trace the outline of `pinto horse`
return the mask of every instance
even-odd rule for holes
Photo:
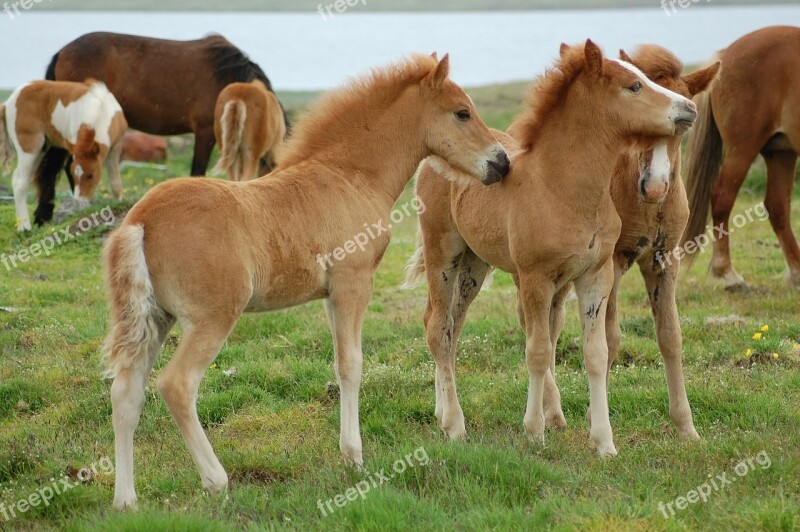
[[[205,174],[214,145],[214,113],[218,94],[230,83],[260,80],[270,92],[273,88],[262,69],[222,36],[212,35],[199,40],[177,41],[101,32],[87,34],[66,45],[53,58],[47,70],[46,78],[52,80],[81,81],[92,78],[104,81],[120,103],[132,128],[155,135],[171,135],[194,133],[195,141],[191,175],[198,176]],[[36,177],[42,184],[35,223],[40,224],[52,218],[55,181],[68,155],[62,151],[50,150]]]
[[[710,204],[715,235],[711,272],[724,280],[727,289],[733,291],[747,289],[744,278],[733,268],[730,254],[729,219],[735,200],[753,162],[760,152],[767,164],[767,186],[765,206],[788,265],[787,280],[790,285],[800,288],[800,248],[792,230],[790,204],[800,150],[800,27],[775,26],[746,35],[718,54],[723,66],[720,77],[709,92],[698,100],[700,119],[690,142],[687,182],[691,207],[691,215],[683,243],[691,242],[705,232]]]
[[[434,158],[425,162],[419,173],[415,190],[427,208],[421,215],[418,249],[408,265],[406,286],[413,286],[427,274],[428,302],[424,318],[427,341],[436,362],[436,416],[443,430],[453,439],[466,435],[463,411],[458,400],[455,382],[456,348],[468,308],[478,294],[491,267],[511,273],[519,289],[527,341],[526,356],[529,378],[529,392],[524,425],[531,439],[544,441],[545,418],[543,409],[546,377],[551,368],[558,328],[550,307],[576,283],[584,334],[584,354],[589,378],[591,421],[590,442],[600,456],[616,456],[609,416],[606,385],[608,357],[605,327],[606,306],[614,283],[613,252],[622,227],[610,193],[615,163],[626,150],[655,138],[684,132],[697,117],[692,101],[653,83],[637,67],[620,60],[606,59],[599,47],[589,39],[584,46],[562,47],[560,60],[532,90],[526,108],[508,131],[512,134],[495,133],[512,155],[511,172],[498,187],[474,187],[444,161]],[[639,175],[634,177],[629,186],[638,186]]]
[[[413,56],[333,92],[312,107],[279,157],[277,169],[267,178],[238,183],[211,179],[175,179],[154,187],[129,212],[122,225],[108,240],[104,252],[106,290],[111,310],[110,331],[103,349],[113,381],[111,392],[116,459],[115,508],[132,507],[136,502],[133,473],[133,439],[144,401],[145,386],[167,333],[180,320],[184,334],[174,355],[157,379],[157,386],[184,436],[205,488],[212,492],[225,489],[229,480],[198,420],[196,402],[200,381],[243,312],[279,310],[323,298],[334,340],[335,368],[340,387],[341,413],[340,447],[348,464],[363,465],[358,409],[358,399],[362,368],[361,329],[373,287],[373,277],[391,237],[382,232],[363,249],[328,264],[318,259],[346,244],[368,224],[388,220],[392,207],[422,160],[435,154],[475,180],[491,185],[509,173],[509,156],[480,119],[468,95],[449,78],[449,57]]]
[[[28,211],[27,198],[30,184],[47,148],[63,149],[74,157],[69,172],[74,176],[75,196],[90,200],[102,174],[102,167],[105,162],[114,196],[120,199],[122,191],[119,163],[122,138],[127,128],[127,123],[119,104],[103,83],[92,80],[88,83],[37,81],[19,87],[0,109],[0,160],[6,166],[14,149],[17,155],[17,165],[12,178],[16,207],[18,231],[23,231],[32,229]]]
[[[266,88],[261,81],[257,80],[250,83],[236,83],[229,85],[221,92],[217,102],[215,114],[215,135],[221,156],[212,173],[226,172],[231,181],[246,181],[271,171],[274,165],[274,151],[284,139],[287,133],[283,111],[276,96]],[[261,160],[265,161],[264,170],[258,168]]]

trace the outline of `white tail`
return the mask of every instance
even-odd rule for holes
[[[222,146],[220,146],[220,160],[211,172],[215,174],[227,173],[230,180],[239,181],[249,176],[243,176],[245,165],[243,138],[247,115],[246,104],[240,100],[226,102],[220,121]]]
[[[113,379],[121,370],[135,366],[140,367],[150,364],[160,348],[161,330],[167,320],[166,315],[156,302],[144,252],[144,227],[140,225],[122,226],[112,234],[104,248],[105,284],[111,307],[110,330],[103,347],[103,358],[107,368],[104,377]]]

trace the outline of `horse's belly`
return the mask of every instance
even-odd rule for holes
[[[297,268],[273,273],[264,278],[254,280],[254,289],[253,294],[245,310],[249,312],[258,312],[279,310],[294,307],[314,300],[326,298],[328,294],[323,277],[320,273],[318,268]]]

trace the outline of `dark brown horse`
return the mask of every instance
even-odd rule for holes
[[[93,78],[104,82],[119,102],[131,127],[140,131],[157,135],[196,134],[191,174],[196,176],[205,174],[214,144],[214,111],[219,92],[230,83],[260,80],[272,92],[272,85],[261,68],[244,53],[219,34],[192,41],[176,41],[102,32],[86,34],[65,46],[53,57],[45,78],[52,80],[77,81]],[[63,150],[50,149],[40,167],[37,178],[40,186],[39,206],[34,217],[38,225],[52,218],[55,182],[67,156]]]
[[[686,243],[692,241],[705,232],[709,203],[712,211],[714,237],[712,267],[713,274],[724,279],[727,288],[732,290],[746,288],[744,280],[733,268],[729,250],[730,214],[737,195],[753,162],[760,153],[764,157],[767,167],[767,188],[765,202],[771,224],[779,240],[788,265],[787,280],[792,285],[800,288],[800,248],[791,227],[790,212],[790,199],[796,176],[797,160],[800,153],[800,28],[785,26],[763,28],[740,39],[719,54],[722,65],[721,74],[711,91],[698,100],[700,119],[692,137],[687,178],[691,215],[684,239]]]

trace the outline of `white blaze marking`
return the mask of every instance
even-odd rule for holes
[[[76,199],[80,197],[80,185],[76,185],[75,188],[74,192],[74,196]]]
[[[654,149],[651,162],[651,176],[658,178],[664,181],[669,181],[669,177],[671,170],[671,163],[668,150],[668,141],[666,140],[660,142]]]
[[[624,61],[617,59],[610,59],[610,61],[616,62],[628,70],[640,77],[645,84],[653,90],[667,96],[673,100],[673,102],[685,102],[688,104],[688,99],[657,84],[651,80],[638,68],[636,66]]]

